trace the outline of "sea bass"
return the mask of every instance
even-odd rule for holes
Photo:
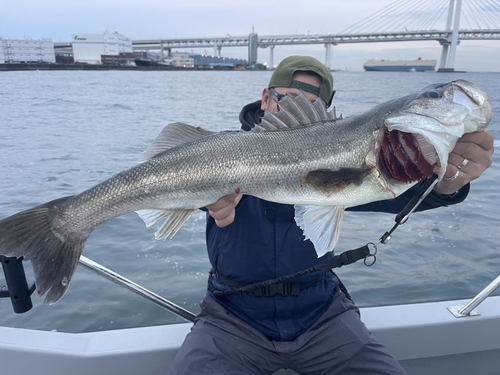
[[[449,83],[431,85],[419,92],[381,104],[363,114],[341,119],[326,111],[319,100],[312,104],[302,93],[296,97],[287,96],[278,102],[280,110],[276,114],[267,113],[251,133],[241,131],[216,133],[181,123],[167,125],[141,159],[138,165],[118,174],[80,194],[58,199],[0,220],[0,255],[22,257],[32,262],[39,295],[46,293],[45,303],[56,303],[66,291],[88,237],[94,229],[105,222],[136,210],[148,226],[161,223],[155,235],[158,240],[172,237],[196,210],[215,202],[224,195],[239,192],[275,202],[295,205],[296,222],[314,244],[319,256],[335,249],[345,208],[397,197],[416,183],[436,174],[443,179],[449,153],[464,133],[484,130],[492,116],[487,94],[468,81],[458,80]]]

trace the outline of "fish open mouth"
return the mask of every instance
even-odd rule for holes
[[[378,165],[380,170],[383,175],[401,183],[410,183],[423,180],[432,176],[434,167],[427,160],[418,141],[413,134],[402,132],[397,130],[389,131],[388,130],[383,133],[380,150],[378,157]]]

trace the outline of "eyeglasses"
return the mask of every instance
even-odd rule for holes
[[[283,94],[278,93],[274,88],[270,88],[269,90],[272,95],[273,95],[274,99],[278,102],[280,101],[288,95],[294,97],[297,95],[291,93]],[[311,103],[313,103],[318,99],[313,99],[315,100],[311,100],[310,99]]]
[[[274,88],[271,88],[269,89],[271,94],[278,100],[276,101],[281,101],[286,95],[278,93]]]

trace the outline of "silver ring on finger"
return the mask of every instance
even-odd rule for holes
[[[466,166],[468,164],[469,160],[466,158],[464,158],[464,159],[457,167],[458,170],[460,170]]]
[[[457,168],[457,172],[452,176],[448,178],[444,177],[443,180],[448,182],[453,181],[458,178],[459,174],[460,174],[460,170],[458,169]]]

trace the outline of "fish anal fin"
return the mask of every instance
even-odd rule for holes
[[[178,122],[166,125],[150,146],[141,156],[138,161],[140,163],[151,159],[168,149],[175,147],[181,144],[212,135],[214,132],[206,130],[200,127],[196,127],[180,122]]]
[[[314,189],[329,194],[342,190],[348,186],[353,185],[359,186],[370,172],[369,168],[362,169],[354,168],[340,168],[336,170],[326,169],[321,169],[313,170],[307,173],[303,180],[304,183],[310,186]]]
[[[310,206],[295,205],[295,219],[297,224],[303,231],[305,239],[310,239],[314,246],[319,258],[324,255],[329,251],[333,251],[338,241],[345,208],[340,206]]]
[[[155,239],[160,240],[164,240],[168,238],[173,238],[178,231],[196,210],[197,209],[175,210],[170,211],[166,210],[161,210],[148,209],[146,210],[136,211],[144,221],[147,227],[149,227],[165,219],[165,221],[155,234]]]

